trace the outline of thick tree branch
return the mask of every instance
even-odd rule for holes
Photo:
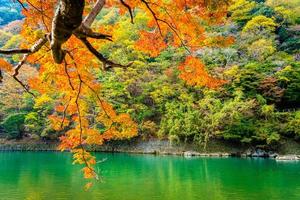
[[[91,26],[93,22],[96,18],[97,16],[103,8],[106,2],[105,0],[97,0],[97,1],[89,14],[86,16],[81,24],[74,32],[75,35],[80,38],[84,38],[89,37],[97,39],[104,39],[112,41],[111,40],[111,36],[109,35],[98,33],[92,31]]]
[[[6,50],[4,49],[0,49],[0,54],[8,55],[19,54],[32,54],[38,51],[41,47],[45,45],[47,41],[47,35],[45,35],[45,37],[40,39],[29,49],[10,49]]]
[[[14,68],[14,73],[12,76],[27,92],[34,96],[34,94],[33,93],[29,91],[28,87],[20,80],[19,80],[17,76],[18,76],[20,68],[24,65],[29,55],[30,55],[38,51],[39,50],[46,44],[48,36],[46,35],[45,34],[44,38],[39,39],[30,49],[16,49],[4,50],[0,50],[0,54],[12,55],[15,54],[24,54],[22,59]],[[2,80],[2,76],[0,76],[0,83]],[[0,71],[1,75],[2,75],[1,69]]]
[[[106,0],[97,0],[97,1],[91,11],[85,18],[82,23],[84,27],[90,28],[92,24],[104,6],[106,2]]]
[[[80,40],[84,43],[87,48],[97,59],[103,63],[103,66],[104,70],[108,70],[108,69],[116,67],[119,68],[126,68],[132,65],[133,64],[132,62],[127,65],[122,65],[109,60],[103,56],[100,52],[98,52],[86,38],[80,38]]]
[[[84,29],[80,29],[76,30],[77,31],[73,33],[77,36],[75,37],[82,38],[89,38],[87,37],[91,38],[98,39],[103,39],[107,40],[112,41],[112,36],[110,35],[94,32],[90,29],[86,29],[88,28]]]

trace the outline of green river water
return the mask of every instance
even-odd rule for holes
[[[214,158],[189,158],[170,156],[137,155],[123,154],[108,154],[100,153],[96,154],[99,160],[104,158],[108,160],[98,165],[102,175],[103,183],[97,183],[87,193],[83,189],[85,181],[82,177],[79,165],[72,165],[72,159],[70,153],[36,152],[0,152],[0,200],[122,200],[226,200],[300,200],[300,162],[277,162],[273,160],[263,159]]]

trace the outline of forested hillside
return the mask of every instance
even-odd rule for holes
[[[216,25],[204,24],[205,29],[209,35],[215,38],[228,37],[226,41],[217,42],[214,40],[206,41],[207,45],[197,49],[195,54],[200,60],[190,57],[184,59],[187,53],[184,47],[175,48],[170,46],[157,53],[154,46],[148,53],[143,50],[143,43],[138,48],[136,43],[139,38],[139,28],[146,27],[149,16],[142,12],[136,11],[134,25],[130,21],[128,16],[120,15],[118,9],[104,9],[94,22],[94,28],[99,29],[118,24],[113,30],[113,42],[103,42],[96,44],[104,56],[124,65],[134,61],[133,65],[126,68],[115,68],[104,73],[95,69],[94,73],[101,84],[101,90],[99,94],[112,104],[118,113],[128,113],[138,125],[138,135],[142,138],[157,138],[168,139],[175,143],[181,141],[189,141],[205,145],[212,138],[268,147],[274,146],[284,138],[292,138],[298,140],[300,136],[300,0],[287,1],[283,0],[236,0],[230,5],[226,23]],[[44,94],[34,98],[12,82],[8,76],[4,74],[4,79],[8,79],[2,83],[0,100],[1,127],[7,138],[18,138],[27,137],[49,139],[56,139],[69,129],[72,124],[66,125],[62,130],[58,130],[52,123],[57,113],[64,112],[64,108],[55,101],[55,96]],[[11,31],[7,27],[1,30],[1,45],[3,49],[15,48],[23,39],[18,30]],[[11,21],[21,18],[20,10],[12,7],[7,1],[1,0],[1,24],[6,24]],[[193,79],[193,73],[209,74],[223,82],[216,87],[209,87],[199,84],[208,80]],[[87,115],[93,126],[102,131],[102,124],[97,122],[97,110]],[[35,74],[30,68],[39,68],[38,64],[24,67],[26,76],[21,78],[25,81]],[[88,97],[89,106],[93,107],[97,100],[93,97]],[[10,57],[10,62],[15,63],[21,57],[17,56]]]

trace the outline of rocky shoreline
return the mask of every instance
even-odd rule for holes
[[[137,140],[123,141],[118,141],[110,142],[104,145],[99,146],[95,145],[90,146],[86,146],[86,150],[97,152],[125,153],[144,154],[167,155],[174,155],[188,157],[222,157],[259,158],[268,158],[275,159],[279,161],[292,160],[296,161],[300,159],[300,153],[298,153],[300,146],[292,152],[284,152],[282,149],[277,152],[273,151],[268,151],[258,148],[247,146],[238,146],[218,141],[211,143],[205,152],[200,146],[193,144],[179,144],[175,145],[166,140],[162,140],[154,139],[145,141],[136,139]],[[4,140],[0,140],[0,151],[58,151],[58,142],[50,142],[31,140],[10,141]]]

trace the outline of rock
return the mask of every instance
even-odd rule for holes
[[[253,152],[251,156],[254,157],[269,157],[268,153],[263,150],[260,149],[256,149],[254,153]]]
[[[212,157],[220,157],[220,153],[210,153],[209,156]]]
[[[278,155],[278,154],[271,151],[269,153],[268,151],[268,156],[269,158],[273,158],[273,159],[279,156]]]
[[[229,155],[232,157],[241,157],[241,152],[233,152]]]
[[[247,154],[246,153],[242,153],[240,156],[243,158],[246,158],[247,156]]]
[[[186,157],[199,156],[200,156],[200,153],[193,151],[185,151],[187,152],[183,152],[183,156]]]
[[[300,160],[300,156],[296,155],[285,155],[283,156],[277,156],[276,159],[278,161],[287,161],[296,160]]]
[[[228,153],[223,153],[219,156],[224,157],[230,157],[230,154]]]
[[[186,157],[198,156],[199,157],[228,157],[231,155],[228,153],[201,153],[194,151],[185,151],[187,152],[183,152],[183,156]]]
[[[247,151],[244,153],[246,156],[247,157],[251,157],[253,152],[251,149],[247,149],[249,150],[245,150]]]

